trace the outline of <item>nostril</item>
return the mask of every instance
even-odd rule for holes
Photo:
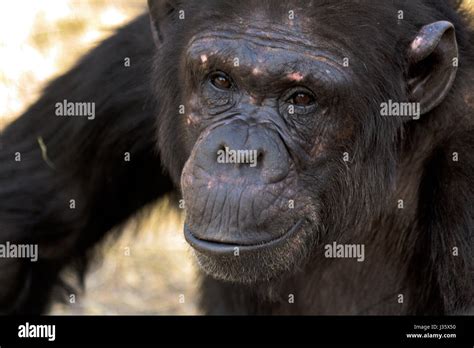
[[[259,149],[257,153],[256,160],[256,166],[257,168],[261,168],[263,164],[263,162],[265,155],[265,151],[263,149]]]
[[[214,154],[216,162],[219,163],[223,162],[222,161],[223,156],[226,152],[226,150],[227,144],[224,142],[222,142],[217,148]]]

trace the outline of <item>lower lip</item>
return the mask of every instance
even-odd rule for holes
[[[234,255],[237,247],[240,255],[244,253],[258,251],[264,249],[275,248],[282,244],[298,232],[302,227],[304,220],[300,219],[290,230],[281,236],[273,240],[261,244],[249,245],[230,244],[213,242],[200,239],[194,236],[186,224],[184,227],[184,233],[186,241],[196,250],[204,254],[220,255],[224,256],[226,255],[230,256]]]

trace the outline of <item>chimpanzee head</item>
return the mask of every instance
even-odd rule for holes
[[[164,165],[182,191],[186,207],[185,238],[195,250],[200,265],[205,272],[219,279],[243,282],[251,282],[281,277],[323,257],[321,245],[339,238],[358,238],[353,232],[373,224],[383,211],[394,205],[393,196],[402,132],[416,117],[381,116],[381,105],[390,101],[416,103],[423,118],[444,99],[452,84],[456,70],[451,61],[458,56],[453,26],[449,23],[411,15],[421,3],[396,2],[272,1],[149,1],[149,5],[157,50],[155,58],[154,83],[158,99],[158,142]]]

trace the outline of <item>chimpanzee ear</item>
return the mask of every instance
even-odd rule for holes
[[[428,112],[441,103],[449,91],[455,78],[457,69],[458,51],[455,34],[454,26],[449,21],[439,21],[424,26],[412,42],[409,49],[409,60],[408,85],[410,101],[420,103],[420,114]]]
[[[154,39],[156,44],[159,45],[163,43],[165,39],[166,28],[173,24],[173,19],[176,14],[178,6],[179,0],[148,0],[148,4],[150,15],[152,30]]]

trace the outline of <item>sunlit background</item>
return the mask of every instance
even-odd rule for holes
[[[98,251],[98,256],[87,276],[84,293],[73,293],[66,300],[75,299],[75,303],[56,303],[52,312],[56,314],[196,314],[196,280],[192,254],[184,240],[182,231],[183,217],[179,212],[171,207],[169,200],[165,199],[151,207],[153,213],[145,217],[136,217],[130,221],[119,239],[107,241]],[[21,114],[40,94],[42,88],[46,82],[70,68],[78,58],[118,28],[146,10],[146,0],[5,0],[0,3],[0,128]]]

